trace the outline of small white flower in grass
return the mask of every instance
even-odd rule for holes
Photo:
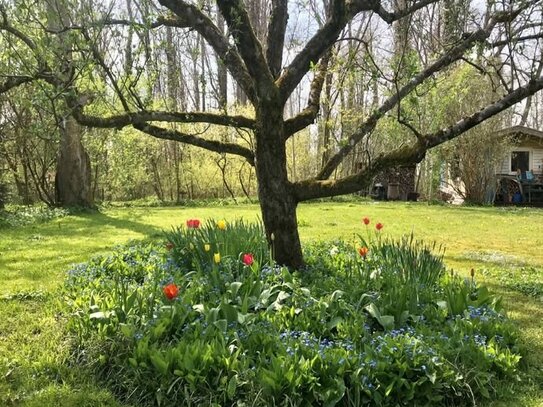
[[[336,256],[339,252],[339,248],[336,246],[332,246],[332,249],[331,247],[329,254],[330,252],[330,256]]]

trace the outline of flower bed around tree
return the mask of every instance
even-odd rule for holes
[[[500,381],[516,379],[520,358],[516,343],[517,332],[503,315],[500,302],[472,278],[465,280],[444,269],[441,250],[408,237],[398,240],[387,239],[382,223],[374,227],[368,218],[364,218],[356,245],[340,242],[312,244],[304,250],[308,268],[293,272],[274,263],[260,224],[190,220],[185,225],[166,233],[166,243],[137,243],[116,249],[110,256],[95,258],[70,270],[62,294],[78,362],[90,365],[121,398],[137,405],[328,405],[361,406],[471,404],[474,399],[496,396]]]

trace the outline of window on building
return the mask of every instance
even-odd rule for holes
[[[529,151],[513,151],[511,154],[511,171],[515,173],[518,169],[519,171],[524,172],[529,170]]]

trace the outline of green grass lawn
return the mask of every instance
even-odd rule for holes
[[[189,218],[258,219],[257,205],[185,208],[113,208],[97,213],[66,217],[46,223],[0,230],[0,340],[0,405],[51,406],[119,406],[112,394],[100,386],[87,371],[70,364],[70,345],[65,335],[62,321],[56,313],[58,307],[54,293],[71,264],[85,261],[96,254],[109,251],[112,246],[136,239],[161,236],[161,231],[182,223]],[[385,226],[382,233],[398,236],[414,232],[416,238],[446,246],[445,260],[448,266],[467,276],[471,268],[476,268],[479,281],[483,280],[504,297],[510,316],[521,327],[523,345],[527,348],[528,373],[520,383],[512,384],[513,393],[510,399],[489,403],[494,406],[538,406],[543,404],[543,298],[529,297],[511,289],[500,278],[500,271],[529,266],[539,275],[543,266],[543,209],[428,206],[424,204],[356,202],[352,203],[330,202],[300,205],[298,217],[302,241],[342,239],[354,242],[357,233],[366,234],[360,218],[367,216],[374,222],[382,222]]]

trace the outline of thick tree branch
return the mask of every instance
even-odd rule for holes
[[[323,86],[331,57],[331,53],[329,50],[321,60],[310,87],[308,102],[307,107],[304,109],[297,115],[285,121],[285,137],[286,139],[303,129],[315,121],[320,109],[320,97],[322,92]]]
[[[502,112],[517,103],[543,89],[543,76],[531,80],[526,84],[505,95],[503,98],[466,118],[459,121],[454,125],[425,136],[424,139],[427,149],[441,144],[454,138],[493,116]]]
[[[267,45],[266,56],[269,68],[275,80],[279,75],[282,67],[283,50],[288,17],[288,0],[272,0],[272,8],[270,20],[268,28]]]
[[[543,33],[539,33],[537,34],[522,36],[510,39],[507,39],[496,41],[490,44],[493,47],[499,47],[512,43],[517,43],[532,40],[538,40],[543,38]]]
[[[217,4],[229,28],[230,32],[234,39],[237,48],[246,66],[250,76],[254,79],[258,97],[267,97],[274,83],[274,79],[272,74],[265,59],[261,44],[256,36],[245,7],[243,0],[217,0]]]
[[[327,178],[332,174],[342,161],[366,135],[374,129],[380,119],[418,86],[434,74],[440,71],[462,57],[465,52],[472,47],[475,43],[483,41],[489,36],[496,23],[496,20],[491,20],[486,28],[478,30],[470,35],[463,41],[420,73],[416,75],[406,84],[390,97],[375,111],[370,115],[366,122],[361,125],[357,132],[350,136],[348,142],[335,154],[330,158],[319,173],[316,178],[321,180]]]
[[[137,123],[133,125],[133,127],[145,133],[157,138],[176,141],[206,149],[207,150],[219,153],[224,153],[236,155],[243,157],[252,165],[254,166],[254,153],[249,149],[233,143],[229,143],[212,140],[207,140],[197,136],[180,132],[179,131],[166,129],[146,123]]]
[[[119,129],[132,124],[144,122],[198,123],[205,123],[224,126],[253,129],[255,124],[253,119],[242,116],[232,116],[203,112],[178,112],[156,111],[144,111],[126,114],[104,117],[92,116],[84,114],[83,109],[80,103],[74,103],[75,107],[72,114],[80,124],[90,127],[105,128],[115,128]]]
[[[380,155],[367,167],[355,174],[338,180],[306,180],[292,185],[297,201],[299,202],[317,198],[353,193],[368,186],[373,176],[383,169],[401,165],[412,165],[421,161],[429,149],[453,139],[486,120],[502,112],[531,95],[543,89],[543,76],[530,81],[525,85],[507,94],[503,98],[479,111],[461,120],[449,127],[421,137],[416,143],[402,147],[391,152]]]
[[[209,17],[204,14],[197,6],[188,3],[182,0],[159,0],[160,4],[166,7],[174,13],[176,17],[161,17],[158,22],[165,25],[182,28],[193,28],[199,33],[214,50],[228,69],[231,74],[246,93],[250,100],[255,101],[256,97],[253,81],[250,76],[246,66],[237,50],[231,45]]]
[[[0,84],[0,94],[6,93],[10,90],[26,83],[32,82],[32,81],[36,80],[36,78],[29,76],[11,76],[1,83]]]
[[[369,186],[374,176],[382,170],[394,166],[407,165],[419,162],[423,159],[426,151],[421,144],[414,144],[416,145],[406,146],[379,157],[374,161],[370,167],[367,167],[357,173],[338,180],[307,180],[292,184],[292,186],[297,202],[300,202],[323,197],[328,197],[356,192]]]

